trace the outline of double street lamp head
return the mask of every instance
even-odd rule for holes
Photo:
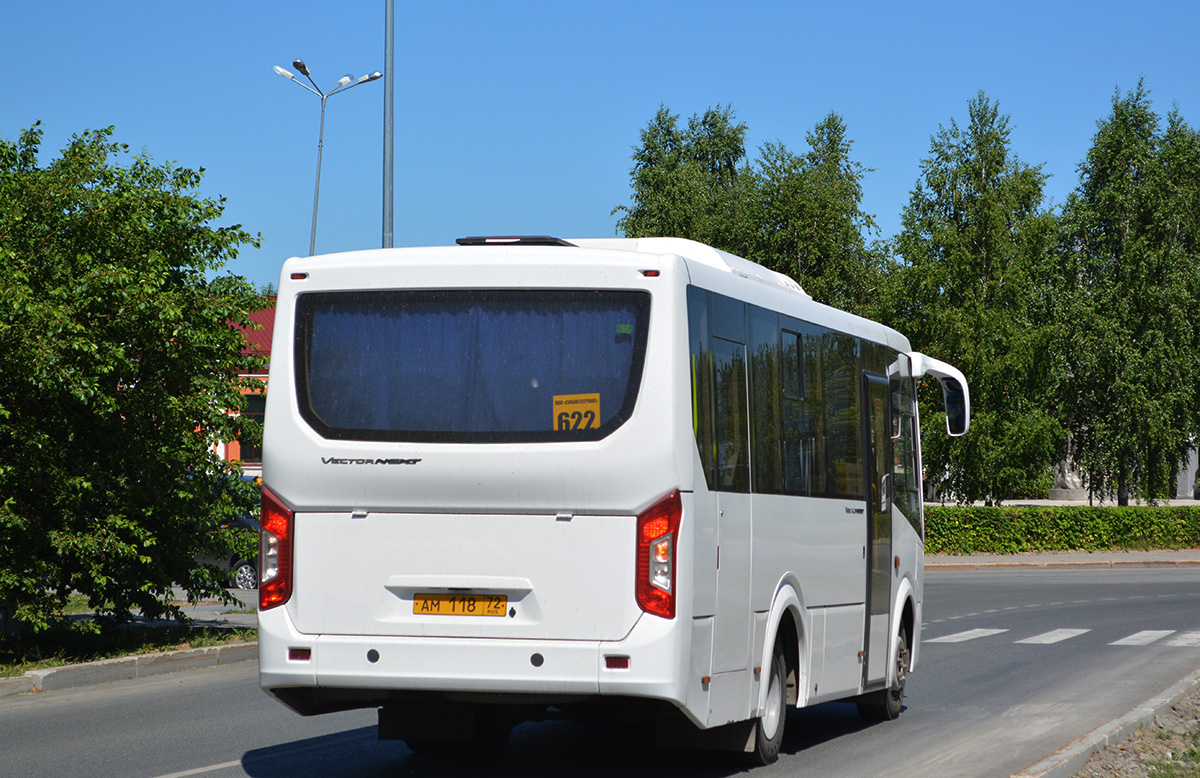
[[[272,68],[275,72],[318,96],[321,101],[321,114],[318,147],[317,168],[311,233],[310,238],[310,256],[315,253],[315,242],[323,141],[323,130],[326,100],[330,97],[360,84],[379,79],[383,74],[378,70],[355,79],[352,75],[347,74],[339,79],[336,86],[327,92],[321,90],[312,78],[309,69],[302,59],[295,59],[292,64],[293,68],[306,78],[312,86],[311,87],[296,79],[295,74],[277,65]]]
[[[327,92],[323,91],[313,80],[308,67],[302,59],[295,59],[292,64],[293,68],[302,75],[312,84],[311,88],[296,79],[296,74],[278,65],[273,66],[273,71],[316,94],[324,100],[331,96],[363,83],[376,80],[382,77],[382,73],[378,71],[363,75],[355,79],[351,74],[347,74],[340,78],[335,87]]]

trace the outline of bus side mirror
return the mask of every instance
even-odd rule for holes
[[[952,436],[961,436],[966,434],[969,429],[970,419],[970,402],[969,389],[964,375],[957,369],[950,365],[917,352],[910,352],[909,356],[912,362],[913,377],[930,375],[938,379],[942,389],[946,415],[947,433]]]
[[[952,436],[960,436],[965,434],[969,427],[969,417],[967,391],[965,383],[959,383],[942,377],[940,381],[942,388],[945,407],[948,434]]]

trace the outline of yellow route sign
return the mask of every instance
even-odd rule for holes
[[[600,428],[600,396],[598,392],[590,394],[558,395],[553,396],[553,423],[555,431],[567,431]]]

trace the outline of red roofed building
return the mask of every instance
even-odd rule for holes
[[[254,326],[250,328],[233,325],[242,332],[246,341],[243,354],[256,354],[265,358],[265,368],[269,366],[275,314],[275,307],[272,300],[272,306],[251,313],[249,317]],[[224,460],[242,460],[245,474],[256,476],[261,475],[261,450],[259,446],[254,446],[237,441],[233,441],[219,445],[218,452]],[[256,391],[246,391],[247,396],[245,414],[262,422],[265,408],[265,395]],[[241,378],[254,378],[266,383],[268,375],[265,369],[262,373],[241,374]]]
[[[264,355],[269,360],[271,349],[275,311],[274,302],[271,306],[251,313],[249,318],[256,325],[257,329],[238,327],[247,341],[242,353],[258,353]]]

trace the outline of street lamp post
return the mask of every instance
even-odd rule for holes
[[[382,74],[379,70],[355,79],[349,74],[342,77],[334,88],[327,92],[322,91],[312,79],[308,68],[301,59],[295,59],[292,64],[312,85],[311,87],[297,80],[295,74],[277,65],[273,68],[275,72],[318,96],[321,101],[321,112],[318,145],[317,168],[310,242],[310,256],[315,253],[315,242],[319,196],[319,191],[323,145],[323,132],[326,104],[328,98],[360,84],[380,78]]]

